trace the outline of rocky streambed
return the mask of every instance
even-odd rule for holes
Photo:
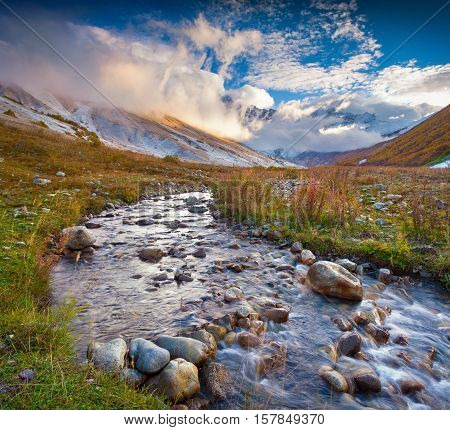
[[[121,377],[133,386],[162,391],[181,408],[244,408],[341,409],[375,408],[392,409],[449,408],[448,339],[450,332],[449,295],[442,287],[428,280],[411,281],[374,268],[368,264],[358,264],[345,259],[329,263],[298,244],[281,243],[276,232],[239,224],[230,225],[213,210],[208,191],[152,197],[130,206],[114,207],[87,221],[85,227],[66,230],[68,253],[54,269],[52,283],[55,302],[59,304],[74,297],[82,310],[74,322],[74,329],[79,336],[77,346],[81,361],[87,356],[95,365],[108,371],[121,372]]]

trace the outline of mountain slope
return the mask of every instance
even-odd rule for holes
[[[358,150],[351,151],[337,158],[336,163],[342,165],[353,165],[362,164],[366,165],[417,166],[422,166],[430,163],[439,158],[444,158],[450,154],[450,105],[449,105],[412,129],[401,135],[388,141],[382,142],[370,147]]]
[[[321,166],[334,165],[337,158],[346,153],[344,152],[327,152],[309,151],[305,151],[290,158],[290,162],[291,161],[299,165],[308,167],[317,166]]]
[[[118,148],[128,149],[161,157],[168,156],[177,156],[181,159],[205,163],[242,166],[260,165],[265,166],[277,166],[290,165],[290,163],[267,156],[242,144],[229,139],[214,136],[171,117],[144,117],[133,114],[82,102],[68,100],[48,94],[39,97],[32,95],[17,86],[0,86],[0,119],[22,123],[39,125],[62,133],[74,135],[87,139],[99,139],[108,145]]]

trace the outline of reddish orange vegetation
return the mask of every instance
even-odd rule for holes
[[[337,159],[336,163],[342,165],[356,165],[360,160],[367,159],[366,165],[401,166],[423,166],[443,156],[450,154],[450,106],[447,107],[438,112],[428,119],[415,127],[404,134],[386,142],[382,142],[376,145],[366,148],[349,152]]]

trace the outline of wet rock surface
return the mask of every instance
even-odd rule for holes
[[[63,258],[53,272],[53,291],[56,304],[73,297],[84,307],[74,322],[74,329],[80,335],[79,354],[83,359],[90,337],[102,344],[121,336],[114,359],[97,360],[97,364],[116,372],[132,386],[148,385],[166,392],[171,399],[194,408],[238,408],[250,401],[253,407],[303,409],[323,407],[331,408],[430,408],[432,404],[448,406],[448,363],[445,359],[450,323],[448,316],[449,294],[429,281],[414,282],[399,287],[398,283],[381,284],[376,278],[378,271],[349,256],[339,267],[354,270],[353,259],[373,277],[346,271],[344,284],[355,286],[354,301],[315,293],[304,281],[314,264],[309,266],[301,261],[302,246],[283,245],[281,235],[266,239],[268,228],[245,223],[227,225],[215,211],[210,212],[207,192],[148,198],[137,205],[117,207],[88,220],[96,226],[90,230],[95,237],[95,252],[90,255],[83,252],[80,259]],[[124,357],[133,339],[140,338],[154,342],[163,335],[183,337],[200,342],[199,359],[187,354],[198,366],[182,358],[173,359],[157,373],[149,376],[135,368],[138,358]],[[350,355],[338,353],[340,336],[354,333],[361,337],[360,347],[350,348]],[[367,328],[370,323],[391,334],[386,343],[376,341]],[[221,368],[226,370],[234,388],[220,394]],[[140,258],[139,251],[147,248],[156,248],[164,252],[149,260]],[[210,362],[222,365],[211,371],[208,381],[201,376]],[[226,291],[234,287],[241,291],[230,301],[224,300]],[[139,219],[153,220],[146,225],[136,225]],[[313,250],[318,265],[324,259]],[[362,298],[354,278],[361,284]],[[203,396],[207,391],[211,393],[208,402]],[[319,371],[324,365],[330,367],[327,372]]]
[[[349,332],[351,333],[346,333],[339,338],[337,346],[337,351],[341,354],[347,356],[351,356],[359,352],[361,348],[361,344],[362,342],[361,337],[358,333],[354,332]]]
[[[363,290],[359,279],[342,266],[331,262],[322,261],[314,264],[308,271],[306,279],[306,284],[310,286],[313,290],[324,295],[334,297],[345,299],[358,301],[362,300],[363,294]]]
[[[190,398],[200,390],[200,385],[198,377],[198,370],[195,365],[181,358],[177,358],[169,362],[169,364],[157,375],[148,379],[145,383],[146,386],[151,389],[155,389],[160,393],[168,397],[173,402],[177,403]]]

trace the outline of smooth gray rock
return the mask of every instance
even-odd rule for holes
[[[362,342],[361,338],[359,334],[355,332],[347,332],[340,337],[338,342],[337,347],[338,352],[342,355],[349,356],[353,355],[360,351]]]
[[[343,267],[349,271],[352,272],[356,272],[357,266],[357,264],[348,259],[339,259],[335,261],[335,263]]]
[[[140,338],[132,339],[129,353],[130,357],[134,362],[135,368],[141,372],[147,374],[152,374],[158,372],[167,365],[170,360],[170,354],[168,350],[162,348],[150,341]]]
[[[225,291],[224,296],[224,300],[227,302],[231,302],[236,301],[241,299],[245,296],[244,295],[240,288],[236,287],[231,287],[226,290]]]
[[[160,261],[163,257],[165,255],[163,250],[157,247],[147,247],[149,248],[144,248],[139,251],[139,257],[143,260],[155,263],[156,262]]]
[[[96,239],[92,233],[84,226],[76,226],[67,228],[62,231],[63,236],[67,239],[66,242],[66,247],[73,251],[77,251],[82,250],[89,247],[95,243]]]
[[[118,372],[125,366],[125,358],[127,351],[127,345],[125,341],[119,337],[108,342],[93,342],[89,345],[87,354],[88,358],[93,364],[95,367],[108,372]]]
[[[134,388],[138,387],[144,383],[147,379],[148,375],[142,373],[135,369],[126,368],[124,369],[123,369],[120,375],[120,380],[124,381],[127,385]]]
[[[238,308],[235,313],[237,318],[244,318],[248,317],[251,313],[255,313],[254,309],[247,303],[242,303]]]
[[[362,367],[353,371],[352,375],[360,392],[377,392],[381,391],[381,382],[378,375],[376,374],[374,370],[368,367]]]
[[[171,359],[181,358],[194,364],[197,366],[203,364],[209,356],[209,347],[202,342],[195,339],[183,337],[161,336],[156,341],[157,345],[169,351]]]
[[[391,269],[384,268],[380,268],[378,272],[378,281],[383,282],[381,283],[388,284],[391,280],[392,274],[390,270]]]
[[[301,242],[295,242],[291,247],[290,249],[291,253],[295,253],[296,254],[301,253],[302,249],[303,251],[303,246]]]
[[[46,179],[38,177],[34,177],[32,182],[37,185],[42,185],[44,186],[50,183],[51,181],[50,179]]]
[[[207,212],[208,209],[204,206],[200,205],[194,205],[190,207],[189,206],[188,211],[192,213],[201,214]]]
[[[194,251],[192,255],[197,258],[205,258],[206,256],[206,252],[204,248],[199,248],[195,251]]]
[[[192,332],[182,334],[182,337],[186,337],[194,339],[199,341],[203,343],[208,347],[210,356],[213,358],[215,357],[217,350],[217,343],[213,335],[204,329],[200,329]]]

